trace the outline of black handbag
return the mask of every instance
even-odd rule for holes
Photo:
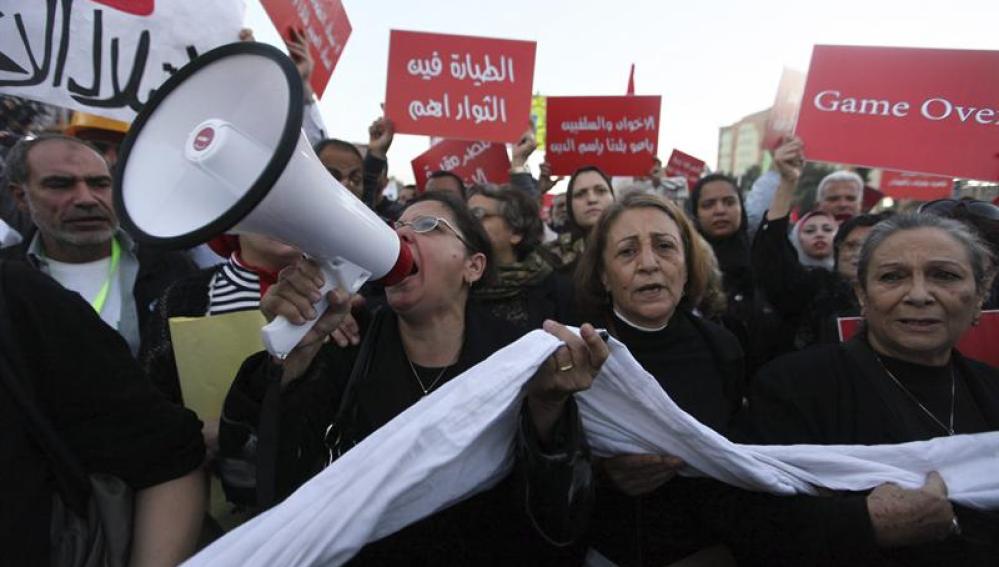
[[[49,462],[57,487],[53,494],[50,528],[50,565],[65,567],[107,567],[126,566],[129,560],[133,523],[133,490],[119,478],[106,474],[88,474],[68,447],[58,436],[47,417],[34,404],[29,384],[21,381],[28,375],[15,345],[11,344],[12,332],[4,285],[4,263],[0,260],[0,379],[25,416],[30,434]]]

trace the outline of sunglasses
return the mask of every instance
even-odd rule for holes
[[[991,220],[999,220],[999,207],[988,202],[976,200],[940,199],[926,203],[919,208],[919,213],[928,213],[940,216],[949,216],[957,210],[960,209],[971,215]]]
[[[469,212],[475,217],[481,221],[491,217],[498,217],[502,215],[490,212],[485,209],[481,207],[470,207]]]
[[[449,221],[441,217],[427,216],[420,216],[408,221],[395,221],[394,226],[397,230],[407,226],[411,228],[414,232],[421,234],[428,233],[438,228],[442,225],[448,228],[469,250],[474,251],[475,249]]]

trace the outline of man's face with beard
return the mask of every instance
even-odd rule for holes
[[[112,181],[107,164],[101,156],[85,145],[63,140],[45,140],[32,147],[27,157],[29,175],[26,184],[15,195],[21,207],[29,211],[42,236],[47,255],[55,259],[66,255],[67,248],[82,247],[90,248],[108,243],[117,228],[118,223],[112,204]]]

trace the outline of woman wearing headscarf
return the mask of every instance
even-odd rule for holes
[[[472,188],[468,203],[469,211],[480,220],[490,240],[497,271],[497,276],[494,282],[477,290],[472,296],[495,316],[506,320],[524,332],[541,327],[544,320],[573,321],[572,309],[573,295],[572,284],[568,277],[556,271],[553,267],[550,255],[540,246],[543,233],[543,226],[536,201],[520,189],[509,186],[480,185]]]
[[[819,268],[832,271],[834,263],[832,244],[837,232],[837,222],[830,214],[820,210],[816,210],[805,214],[794,225],[788,238],[797,254],[799,264],[809,268]]]
[[[733,178],[723,174],[711,174],[700,179],[691,191],[689,203],[691,216],[698,231],[711,246],[720,269],[727,303],[725,312],[719,320],[739,338],[747,357],[747,376],[751,376],[759,366],[787,350],[794,330],[783,323],[757,284],[751,260],[751,244],[747,229],[747,221],[742,194]]]
[[[558,258],[561,263],[559,269],[565,273],[572,273],[580,256],[585,249],[587,236],[605,209],[614,201],[615,195],[610,178],[601,170],[594,166],[585,166],[575,171],[569,179],[566,194],[566,211],[567,215],[565,226],[567,230],[561,234],[558,239],[548,244],[548,250]]]

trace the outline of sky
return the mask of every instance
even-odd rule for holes
[[[950,0],[946,2],[879,0],[841,0],[833,2],[770,0],[711,0],[689,1],[616,0],[612,2],[572,0],[508,0],[489,2],[478,0],[343,0],[353,30],[319,106],[331,136],[366,143],[368,125],[381,113],[380,104],[384,99],[390,29],[399,29],[537,41],[534,92],[551,96],[624,95],[631,63],[636,64],[635,95],[662,95],[659,157],[666,158],[674,147],[705,160],[713,169],[717,160],[718,129],[772,104],[783,66],[807,70],[813,44],[833,44],[999,50],[999,34],[995,33],[999,12],[998,0]],[[427,137],[398,134],[389,153],[390,174],[407,183],[414,179],[409,161],[430,147]],[[257,0],[247,0],[246,25],[254,29],[257,39],[280,46],[280,39]],[[536,163],[543,157],[539,149],[531,162]]]

